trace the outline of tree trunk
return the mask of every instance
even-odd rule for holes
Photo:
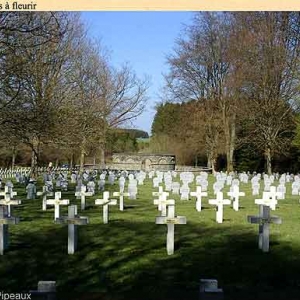
[[[34,178],[35,178],[37,174],[36,175],[37,171],[36,169],[37,165],[37,157],[35,149],[32,149],[31,160],[31,177]]]
[[[233,171],[233,156],[235,148],[236,127],[235,124],[235,114],[230,117],[225,113],[225,109],[223,109],[223,122],[224,126],[225,146],[226,150],[227,170],[228,174],[229,172]]]
[[[31,177],[33,178],[37,178],[37,166],[38,160],[39,146],[39,142],[38,138],[33,138],[32,144],[31,146],[32,150],[31,161]]]
[[[265,152],[265,156],[266,160],[267,171],[268,175],[271,175],[272,173],[272,162],[271,149],[268,147]]]
[[[208,153],[207,156],[207,167],[212,169],[212,174],[215,174],[216,170],[215,169],[216,159],[212,153]]]
[[[69,166],[71,171],[73,168],[74,155],[72,152],[70,160],[70,165]]]
[[[100,154],[100,167],[101,169],[105,169],[106,168],[105,163],[105,148],[104,144],[101,145]]]
[[[214,175],[216,172],[215,166],[216,162],[216,159],[215,158],[211,158],[211,162],[212,174]]]
[[[84,146],[81,147],[80,160],[80,171],[79,169],[80,174],[82,174],[84,170],[85,153],[85,151]]]
[[[16,152],[16,147],[13,147],[12,152],[12,161],[11,168],[13,171],[15,166]]]
[[[55,164],[55,168],[58,168],[59,163],[59,159],[57,158],[56,157]]]
[[[212,168],[211,161],[211,155],[209,152],[207,155],[207,168]]]
[[[236,130],[236,126],[235,121],[234,119],[231,125],[230,139],[229,150],[229,158],[228,156],[229,164],[227,166],[227,171],[229,172],[234,171],[234,152],[235,148]]]
[[[231,124],[226,124],[226,128],[224,129],[225,133],[226,147],[226,153],[227,167],[227,171],[228,173],[233,171],[233,157],[235,146],[235,124],[233,123]]]

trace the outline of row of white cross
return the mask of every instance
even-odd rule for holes
[[[259,224],[259,240],[258,244],[260,249],[264,252],[269,252],[269,223],[281,224],[282,220],[276,216],[270,216],[270,209],[274,210],[277,203],[276,197],[277,195],[275,187],[269,192],[263,192],[263,199],[256,199],[255,203],[259,205],[259,210],[260,212],[258,216],[247,216],[248,222],[255,224]],[[158,209],[162,215],[156,218],[156,224],[167,224],[167,251],[168,255],[172,255],[174,252],[174,228],[175,224],[186,224],[186,217],[182,216],[175,216],[175,200],[166,198],[169,196],[169,192],[164,192],[161,186],[159,186],[159,191],[151,193],[153,196],[157,196],[160,198],[154,200],[154,205],[158,205]],[[227,199],[223,199],[223,192],[217,192],[217,199],[210,199],[208,204],[217,205],[216,220],[219,224],[223,222],[223,205],[229,204],[232,202]],[[245,193],[239,191],[239,186],[234,186],[232,191],[227,194],[233,198],[234,198],[234,205],[235,210],[238,210],[238,202],[240,196],[245,196]],[[191,195],[197,197],[196,206],[197,211],[201,211],[201,200],[202,196],[207,196],[207,192],[202,192],[200,187],[198,186],[196,192],[192,192]]]
[[[168,200],[169,193],[163,191],[162,187],[159,187],[159,191],[152,194],[155,196],[159,196],[159,199],[155,199],[154,203],[161,212],[161,216],[156,218],[156,224],[167,224],[168,231],[167,236],[167,251],[169,255],[174,254],[174,228],[175,224],[186,224],[186,217],[182,216],[175,216],[175,201],[171,199]],[[263,211],[259,216],[249,216],[248,219],[251,223],[255,223],[262,222],[260,229],[261,248],[265,251],[268,251],[269,242],[268,241],[269,236],[268,231],[268,224],[272,222],[282,222],[276,217],[270,217],[268,212]],[[61,199],[61,192],[55,192],[55,199],[47,199],[47,196],[53,196],[53,193],[49,193],[45,186],[42,192],[38,194],[43,196],[43,210],[46,210],[47,205],[54,205],[55,209],[54,217],[55,221],[63,220],[60,216],[60,205],[69,205],[69,200],[65,199]],[[217,207],[216,219],[218,223],[223,223],[223,205],[230,204],[232,202],[228,199],[223,199],[223,193],[218,191],[216,199],[209,199],[209,204],[218,206]],[[95,205],[103,205],[103,222],[108,224],[108,209],[109,205],[116,205],[118,200],[110,199],[109,192],[103,192],[103,199],[95,199]],[[260,207],[269,207],[274,210],[277,202],[276,197],[276,189],[272,195],[268,192],[264,192],[263,199],[256,199],[254,203],[261,205]],[[8,217],[10,217],[10,205],[16,205],[21,204],[21,200],[15,200],[11,199],[11,195],[7,187],[5,192],[1,194],[4,195],[4,199],[0,200],[0,204],[8,206]],[[245,196],[245,193],[239,192],[239,186],[234,186],[232,191],[227,194],[234,199],[234,203],[235,210],[238,210],[238,202],[240,196]],[[201,211],[201,203],[202,197],[207,196],[207,192],[202,192],[200,187],[198,186],[196,192],[192,192],[191,195],[197,198],[196,205],[196,210]],[[85,192],[85,190],[82,190],[74,195],[81,197],[81,208],[85,209],[85,196],[91,196],[90,192]],[[113,194],[113,196],[119,196],[120,200],[120,210],[124,210],[124,205],[123,200],[124,196],[129,196],[129,194],[120,191]],[[74,213],[77,217],[77,205]]]

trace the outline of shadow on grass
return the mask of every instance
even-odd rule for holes
[[[166,226],[140,222],[116,220],[108,224],[95,223],[80,227],[79,232],[78,251],[73,255],[67,255],[67,226],[54,225],[26,234],[16,233],[12,235],[10,248],[0,259],[0,289],[7,292],[17,292],[35,289],[39,280],[57,280],[58,299],[67,299],[142,300],[198,300],[199,278],[217,278],[225,293],[225,299],[299,299],[300,285],[300,265],[299,248],[292,248],[289,244],[278,243],[275,235],[271,236],[270,253],[263,253],[257,249],[257,236],[248,227],[238,226],[229,226],[222,224],[218,227],[208,227],[204,224],[189,223],[175,228],[175,254],[171,256],[166,255]]]

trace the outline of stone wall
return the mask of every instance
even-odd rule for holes
[[[112,154],[112,162],[109,167],[113,169],[124,170],[145,170],[143,171],[157,170],[166,171],[171,170],[175,170],[176,160],[175,155],[165,154],[137,154],[117,153]]]

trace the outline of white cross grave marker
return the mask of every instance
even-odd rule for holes
[[[162,186],[158,186],[159,190],[158,192],[152,192],[153,197],[154,196],[158,196],[160,201],[161,200],[162,200],[163,195],[167,196],[165,197],[169,196],[169,193],[168,192],[164,192],[163,189],[163,187]],[[158,204],[158,210],[161,211],[161,206],[162,205]]]
[[[248,223],[249,222],[253,224],[259,224],[259,248],[264,252],[268,252],[269,250],[269,239],[270,229],[269,227],[270,223],[279,224],[283,223],[282,222],[281,218],[280,218],[276,216],[270,216],[270,206],[260,205],[260,212],[259,216],[247,216]]]
[[[77,205],[70,205],[68,208],[68,216],[62,217],[58,219],[54,220],[56,224],[60,224],[67,223],[68,225],[68,254],[74,254],[77,248],[78,233],[77,228],[78,225],[87,225],[89,221],[88,217],[81,217],[76,214],[77,210]]]
[[[174,234],[175,224],[186,224],[186,217],[182,216],[176,216],[175,218],[175,205],[172,205],[168,206],[168,213],[167,217],[163,216],[156,217],[156,224],[167,224],[167,251],[168,255],[170,255],[174,254]]]
[[[11,199],[11,197],[10,193],[7,193],[3,196],[5,196],[4,199],[1,199],[0,202],[1,205],[7,206],[7,214],[9,218],[11,215],[11,206],[19,205],[21,204],[21,200]]]
[[[239,197],[241,196],[245,196],[245,193],[244,192],[240,192],[239,190],[239,186],[238,185],[234,185],[233,187],[233,191],[232,192],[228,192],[227,195],[234,199],[233,202],[233,209],[236,211],[240,210],[239,209]]]
[[[50,199],[46,200],[46,205],[54,205],[55,209],[54,220],[57,220],[55,219],[60,218],[60,205],[69,205],[69,200],[65,199],[61,199],[61,192],[55,192],[55,199]]]
[[[263,198],[261,199],[255,199],[255,204],[268,206],[273,210],[275,209],[277,202],[277,200],[273,200],[275,199],[271,197],[271,193],[269,192],[263,192]]]
[[[11,189],[7,186],[4,187],[4,192],[0,192],[0,196],[4,196],[4,198],[6,194],[9,194],[11,198],[12,198],[17,195],[17,192],[13,192],[12,189]]]
[[[276,187],[275,186],[271,186],[270,189],[270,197],[272,201],[271,202],[270,208],[273,210],[277,209],[276,208],[276,204],[278,203],[277,198],[281,196],[281,193],[276,191]]]
[[[117,200],[115,199],[109,199],[109,193],[110,192],[107,191],[103,192],[103,199],[96,199],[95,201],[95,205],[103,205],[103,223],[106,224],[108,223],[109,217],[109,213],[108,206],[111,205],[117,205]]]
[[[9,235],[8,228],[9,224],[13,224],[14,225],[19,223],[19,218],[8,216],[7,213],[6,209],[3,205],[1,208],[0,206],[0,255],[3,255],[5,250],[8,248],[9,242]]]
[[[115,196],[119,197],[119,207],[120,211],[123,211],[124,209],[124,197],[129,197],[129,193],[127,193],[123,191],[120,190],[120,192],[115,192],[114,191],[113,196]]]
[[[223,199],[223,194],[222,192],[218,192],[217,195],[217,199],[209,199],[209,204],[218,206],[217,207],[216,218],[216,222],[219,223],[223,223],[223,205],[230,205],[231,203],[231,201],[227,199]]]
[[[85,203],[86,205],[85,198],[87,196],[93,196],[93,193],[89,192],[86,192],[86,186],[84,185],[81,186],[81,190],[80,192],[76,192],[75,195],[76,196],[81,197],[81,210],[85,210]]]
[[[207,196],[207,192],[202,192],[202,188],[201,186],[197,186],[196,192],[191,192],[190,195],[197,198],[196,203],[196,209],[197,211],[201,211],[202,207],[202,196],[208,197]]]
[[[167,192],[163,192],[162,195],[159,196],[159,199],[155,199],[153,203],[155,204],[153,205],[158,205],[158,210],[162,211],[161,212],[161,216],[166,216],[167,214],[167,206],[170,205],[175,205],[175,200],[170,199],[168,200],[167,198],[168,194]]]
[[[47,196],[53,196],[53,192],[49,192],[48,190],[48,186],[43,186],[43,191],[41,192],[37,192],[37,196],[41,196],[43,197],[42,202],[42,210],[45,211],[46,211],[47,207]]]

